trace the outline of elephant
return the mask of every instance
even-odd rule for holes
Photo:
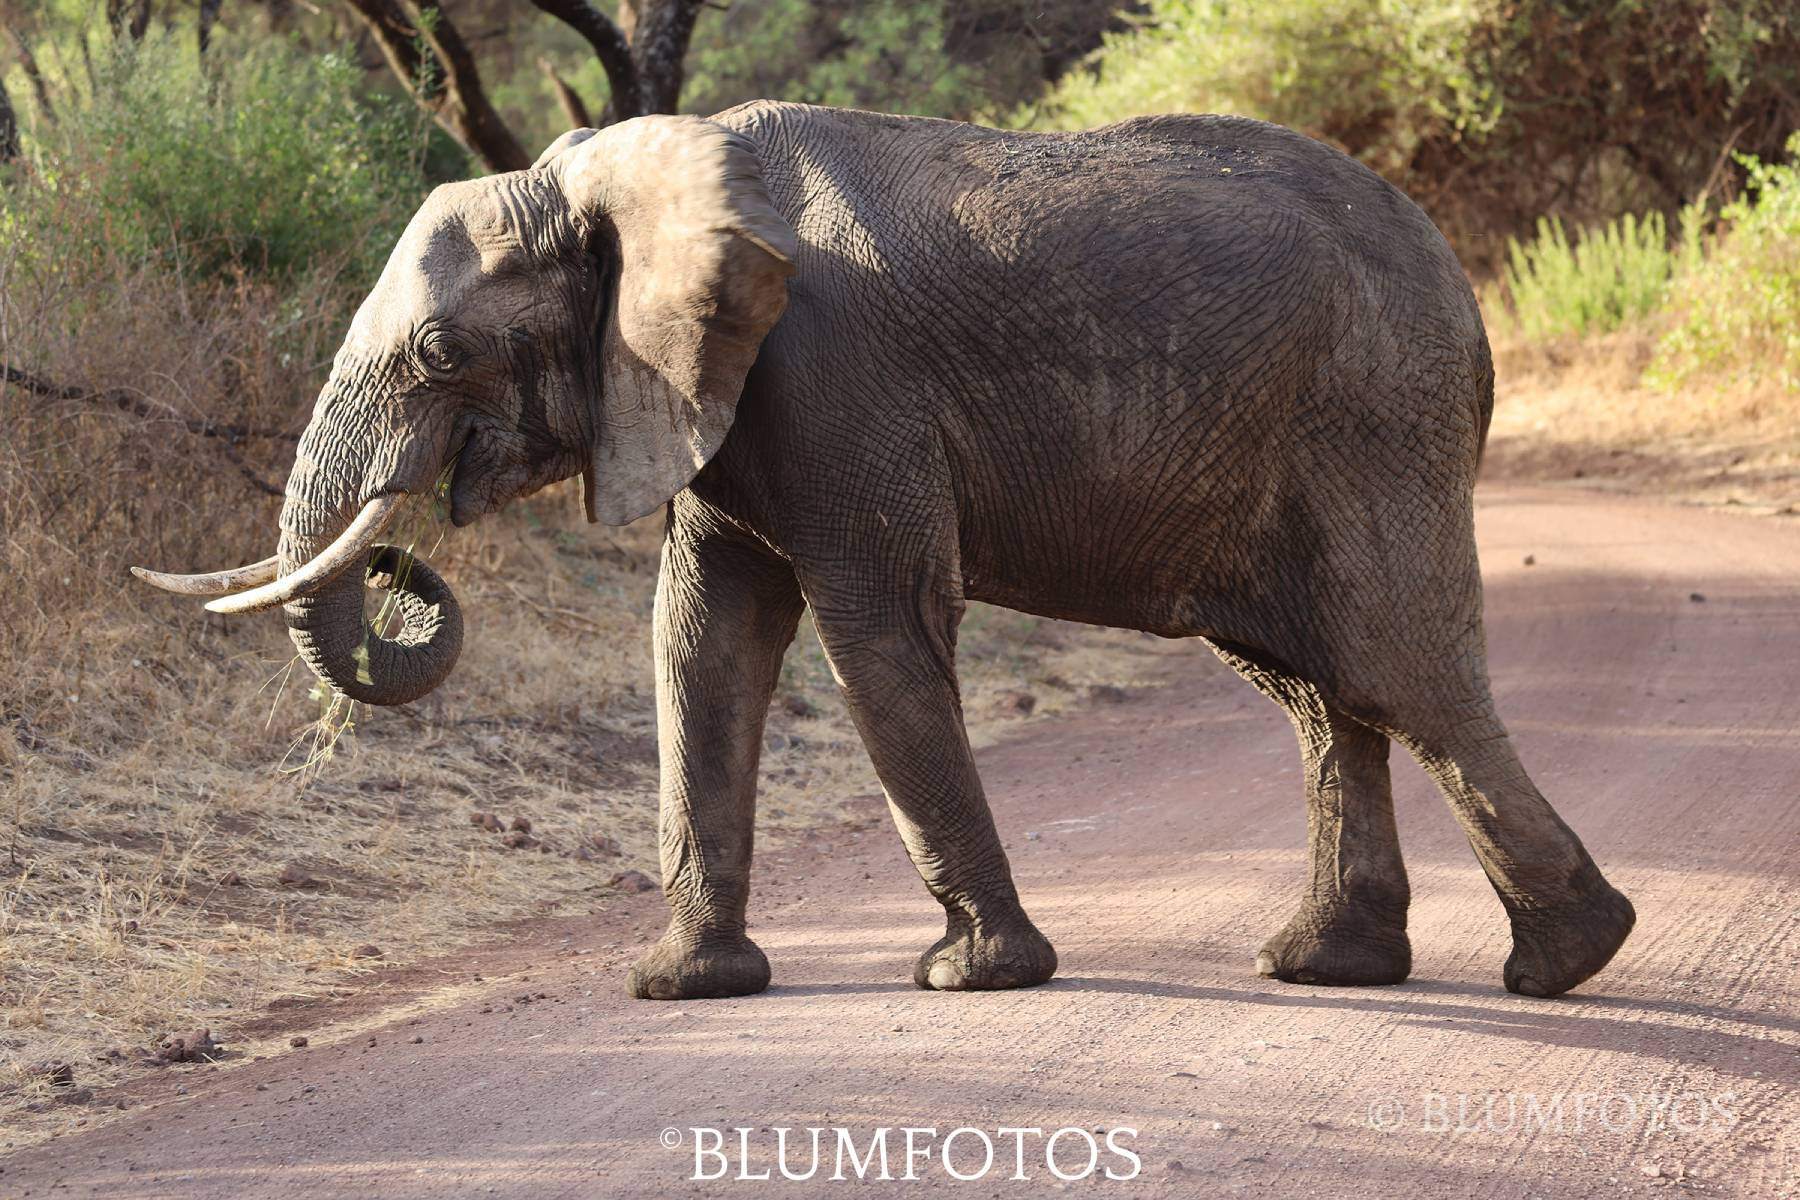
[[[349,330],[296,451],[273,558],[211,576],[142,575],[227,613],[280,607],[304,662],[345,698],[405,704],[435,688],[455,663],[463,628],[451,589],[428,565],[379,541],[403,497],[429,492],[447,468],[450,521],[460,527],[535,489],[579,475],[588,519],[612,525],[667,512],[653,623],[660,764],[659,846],[670,924],[628,973],[633,996],[678,999],[755,994],[770,983],[769,960],[747,933],[758,756],[781,661],[807,609],[913,864],[946,915],[945,933],[917,959],[913,981],[927,990],[1003,989],[1051,980],[1058,957],[1023,907],[965,733],[955,659],[959,621],[970,599],[1052,618],[1200,640],[1285,712],[1299,736],[1308,818],[1310,877],[1293,917],[1255,955],[1262,976],[1315,985],[1393,984],[1410,974],[1409,887],[1394,818],[1387,757],[1395,741],[1424,765],[1459,820],[1511,923],[1504,987],[1540,998],[1564,992],[1603,968],[1630,933],[1636,914],[1525,773],[1490,693],[1471,497],[1493,406],[1493,361],[1471,285],[1432,221],[1394,186],[1341,152],[1283,127],[1231,116],[1159,115],[1078,133],[1001,131],[963,123],[759,100],[710,117],[650,116],[562,135],[529,169],[439,186],[412,219]],[[365,586],[394,591],[405,627],[377,637],[362,613]]]

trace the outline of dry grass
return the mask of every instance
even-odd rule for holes
[[[312,750],[320,711],[277,618],[222,618],[128,580],[129,563],[192,571],[261,558],[270,548],[279,503],[246,478],[282,479],[293,447],[269,438],[233,446],[191,432],[187,422],[209,419],[298,430],[355,296],[325,273],[275,293],[255,286],[192,289],[176,274],[118,261],[90,267],[84,279],[19,279],[0,253],[0,359],[71,386],[126,390],[157,416],[0,389],[0,760],[0,1144],[0,1151],[99,1118],[26,1069],[45,1060],[72,1063],[78,1086],[103,1086],[143,1069],[139,1056],[166,1033],[208,1025],[223,1042],[277,999],[326,995],[376,971],[477,941],[506,920],[606,904],[608,878],[625,867],[655,873],[655,774],[649,625],[660,521],[617,532],[584,525],[572,486],[558,487],[449,539],[431,556],[464,598],[468,649],[449,683],[404,710],[358,710],[328,759],[295,772]],[[1138,634],[1082,629],[978,607],[964,626],[962,658],[971,728],[978,743],[1025,719],[1010,691],[1030,689],[1038,716],[1065,708],[1091,686],[1149,683],[1157,643]],[[759,835],[769,844],[835,818],[846,801],[877,789],[809,628],[790,654],[765,753]],[[541,847],[513,851],[467,820],[474,810],[529,817]],[[584,860],[570,856],[595,834],[617,840],[621,855]],[[283,884],[290,863],[314,885]],[[373,943],[381,959],[353,955]]]
[[[1677,393],[1653,389],[1643,381],[1659,331],[1648,322],[1600,337],[1536,343],[1506,334],[1504,322],[1496,322],[1495,355],[1498,392],[1484,476],[1557,482],[1664,496],[1685,502],[1725,505],[1763,513],[1800,513],[1800,406],[1793,395],[1772,387],[1758,389],[1700,380]]]

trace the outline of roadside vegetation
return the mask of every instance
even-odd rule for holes
[[[0,1125],[0,1146],[95,1118],[40,1064],[66,1062],[86,1088],[124,1077],[164,1035],[209,1026],[219,1041],[269,1003],[348,988],[372,972],[481,937],[509,919],[608,903],[636,870],[655,876],[655,770],[648,628],[660,518],[618,532],[585,526],[572,488],[558,487],[454,534],[421,513],[421,535],[466,602],[468,652],[448,684],[418,705],[320,720],[324,706],[275,619],[222,618],[127,580],[127,565],[203,570],[267,555],[295,441],[349,318],[428,188],[539,147],[581,114],[601,120],[634,68],[603,59],[550,1],[229,6],[199,38],[188,7],[54,1],[0,19],[0,710]],[[1208,0],[825,4],[816,0],[739,0],[723,12],[699,4],[675,86],[685,110],[706,112],[759,96],[1071,128],[1156,110],[1233,111],[1283,121],[1343,147],[1420,197],[1449,233],[1481,289],[1502,365],[1495,459],[1500,470],[1779,505],[1800,501],[1800,159],[1796,19],[1777,0],[1660,0],[1601,6],[1533,0],[1308,0],[1254,5]],[[966,705],[977,741],[1054,711],[1154,681],[1156,652],[1144,638],[976,608],[961,635]],[[771,716],[760,820],[774,842],[837,819],[844,802],[877,790],[810,630],[801,630]],[[626,49],[681,0],[648,0],[618,25]],[[393,12],[419,23],[384,44],[370,22]],[[645,70],[637,103],[671,80]]]

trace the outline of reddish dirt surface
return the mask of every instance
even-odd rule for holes
[[[1282,926],[1304,882],[1304,825],[1293,736],[1279,712],[1193,647],[1171,655],[1169,688],[1042,724],[981,759],[1027,906],[1061,952],[1061,975],[1050,987],[1006,994],[923,994],[908,984],[912,961],[942,927],[891,830],[869,823],[760,860],[753,929],[774,963],[776,987],[757,998],[664,1004],[626,1000],[623,969],[662,922],[659,895],[627,897],[597,919],[526,925],[505,949],[414,969],[411,984],[439,987],[390,1025],[260,1062],[168,1070],[120,1092],[133,1107],[113,1124],[13,1155],[0,1174],[0,1195],[178,1197],[811,1195],[831,1191],[832,1155],[811,1183],[695,1181],[694,1127],[751,1128],[751,1174],[772,1165],[772,1125],[849,1127],[860,1145],[890,1126],[894,1176],[903,1173],[902,1127],[1136,1129],[1137,1179],[1059,1183],[1027,1136],[1024,1182],[1014,1182],[1013,1135],[1002,1135],[994,1169],[966,1184],[920,1159],[921,1186],[979,1196],[1064,1190],[1166,1195],[1580,1196],[1656,1192],[1782,1197],[1800,1187],[1800,525],[1560,492],[1484,491],[1480,511],[1495,687],[1528,766],[1639,913],[1639,928],[1609,969],[1565,998],[1540,1002],[1502,991],[1506,921],[1446,808],[1418,770],[1396,753],[1396,804],[1413,883],[1414,978],[1401,987],[1344,991],[1263,981],[1250,968],[1259,942]],[[1087,1148],[1071,1136],[1059,1148],[1064,1172],[1081,1172]],[[980,1167],[981,1145],[967,1135],[955,1147],[960,1172]]]

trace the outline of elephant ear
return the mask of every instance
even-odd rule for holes
[[[597,132],[579,130],[565,135],[540,158],[556,174],[591,248],[617,272],[599,344],[599,381],[585,491],[589,520],[621,525],[652,511],[685,487],[721,445],[763,339],[785,308],[797,245],[795,233],[770,201],[757,156],[749,142],[719,124],[692,117],[651,116],[626,121]]]

